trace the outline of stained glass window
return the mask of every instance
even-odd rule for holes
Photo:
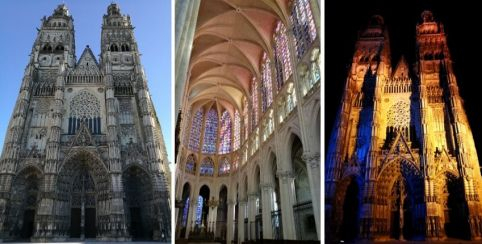
[[[228,158],[226,157],[225,157],[221,159],[219,163],[219,170],[218,175],[224,175],[229,174],[230,170],[230,163]]]
[[[218,119],[217,111],[213,108],[207,112],[205,121],[204,136],[204,141],[202,149],[202,153],[206,153],[213,154],[216,152],[216,139],[217,135]]]
[[[262,90],[261,88],[262,94],[262,109],[263,113],[265,112],[267,108],[271,105],[273,99],[272,88],[272,82],[270,64],[270,60],[267,55],[266,53],[263,54],[262,65]]]
[[[198,200],[196,210],[196,224],[199,225],[201,224],[202,220],[202,216],[203,202],[204,200],[202,196],[198,196]]]
[[[193,154],[189,155],[186,161],[186,168],[185,166],[186,171],[194,174],[196,169],[195,168],[196,164],[195,159]]]
[[[252,129],[254,129],[258,122],[258,114],[259,116],[258,107],[258,91],[257,86],[258,88],[258,82],[256,78],[254,76],[251,83],[251,88],[252,106]]]
[[[295,0],[291,12],[291,19],[293,27],[293,32],[295,39],[295,44],[297,55],[298,60],[302,58],[316,37],[317,33],[310,5],[309,0]]]
[[[233,150],[238,150],[240,146],[240,115],[238,111],[238,110],[235,111],[234,120],[234,137]]]
[[[197,151],[199,150],[199,144],[200,140],[201,128],[203,117],[203,113],[202,108],[199,108],[195,114],[192,119],[190,136],[189,145],[188,147],[190,150]]]
[[[188,196],[185,202],[183,211],[182,220],[182,225],[184,228],[187,224],[188,213],[189,207],[189,199],[190,199]]]
[[[243,101],[243,110],[244,128],[244,135],[243,140],[246,141],[247,139],[248,134],[249,130],[248,110],[248,103],[246,98],[244,98]]]
[[[231,132],[232,128],[231,123],[231,118],[228,111],[226,110],[222,113],[221,119],[220,140],[219,148],[218,153],[221,154],[225,154],[231,152]]]
[[[213,160],[209,157],[205,157],[207,158],[204,158],[201,164],[200,169],[200,175],[203,176],[213,176],[214,172],[214,165]]]
[[[292,73],[292,66],[290,56],[290,52],[288,46],[288,38],[286,32],[286,28],[283,23],[279,21],[276,26],[274,35],[275,45],[275,66],[277,74],[276,77],[277,77],[278,91],[282,87],[284,83],[289,77]]]

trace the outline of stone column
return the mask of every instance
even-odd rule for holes
[[[320,199],[321,201],[320,192],[320,153],[309,153],[302,156],[302,157],[305,162],[307,167],[308,175],[310,186],[310,190],[312,201],[312,206],[315,219],[316,227],[318,238],[320,238]]]
[[[195,210],[197,205],[197,194],[196,196],[193,192],[191,195],[190,202],[190,204],[188,212],[187,222],[186,229],[185,237],[186,239],[189,238],[189,235],[191,231],[194,227],[195,218],[196,218],[195,214]]]
[[[262,193],[262,211],[263,235],[263,239],[271,239],[273,238],[272,227],[271,219],[271,215],[273,204],[273,196],[274,188],[272,184],[266,183],[268,184],[263,184],[261,185]]]
[[[244,242],[245,238],[244,233],[245,235],[244,226],[244,220],[245,218],[247,201],[246,200],[242,200],[237,204],[239,204],[238,211],[238,238],[237,242],[240,243]]]
[[[178,111],[181,106],[181,99],[184,94],[183,92],[186,81],[189,77],[188,72],[193,40],[196,26],[200,2],[199,0],[192,1],[184,0],[178,0],[175,2],[176,6],[176,22],[175,30],[176,48],[175,53],[177,58],[175,66],[176,70],[175,77],[175,112]],[[176,120],[177,118],[177,112],[176,113]]]
[[[252,193],[248,194],[248,240],[255,240],[256,238],[255,224],[256,224],[255,220],[257,212],[256,203],[256,199],[257,201],[258,197],[257,193]]]
[[[228,208],[227,213],[227,220],[226,227],[227,225],[226,232],[227,230],[226,237],[226,241],[227,243],[231,243],[233,240],[233,226],[235,229],[234,224],[234,218],[235,202],[231,200],[228,200],[227,205]]]
[[[281,204],[282,216],[283,234],[283,238],[289,240],[293,240],[297,239],[296,231],[295,226],[293,206],[296,202],[296,196],[294,182],[294,174],[290,171],[283,171],[277,173],[279,178]]]

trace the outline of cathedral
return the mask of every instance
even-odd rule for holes
[[[478,240],[482,239],[482,180],[478,158],[471,129],[464,109],[457,82],[443,24],[437,21],[430,11],[424,11],[416,28],[416,62],[410,65],[403,57],[395,64],[391,64],[390,38],[382,16],[373,16],[364,30],[359,33],[347,77],[340,109],[328,144],[325,167],[325,232],[327,242],[367,240],[434,240],[455,239]]]
[[[0,161],[0,238],[5,241],[26,240],[49,242],[56,241],[93,239],[106,241],[125,240],[156,240],[170,236],[170,176],[166,151],[160,125],[148,90],[146,76],[140,61],[140,55],[129,16],[121,14],[119,7],[111,3],[102,19],[101,48],[100,59],[96,58],[88,45],[77,60],[76,56],[73,18],[65,5],[59,5],[50,17],[44,17],[32,47],[31,54],[22,79],[18,97],[9,125]]]
[[[177,116],[176,135],[175,211],[175,241],[181,243],[192,241],[215,241],[223,243],[237,243],[268,240],[278,244],[281,240],[294,240],[293,243],[320,243],[320,129],[320,3],[316,0],[244,0],[202,0],[198,1],[176,0],[175,40],[176,64],[175,92]]]

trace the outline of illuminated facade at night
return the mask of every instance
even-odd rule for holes
[[[482,238],[482,204],[480,200],[482,179],[472,133],[463,106],[463,101],[460,96],[443,25],[435,20],[431,12],[425,11],[416,29],[416,43],[417,59],[415,65],[409,65],[402,56],[397,64],[391,65],[389,36],[382,16],[373,16],[366,29],[360,32],[348,75],[340,109],[329,143],[325,168],[325,204],[326,240],[387,239],[423,239],[427,240],[453,238],[477,240]]]

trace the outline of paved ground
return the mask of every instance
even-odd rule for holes
[[[404,243],[402,244],[416,243],[420,244],[427,243],[431,243],[438,244],[436,243],[445,244],[445,243],[454,244],[479,243],[481,242],[469,241],[462,240],[456,239],[446,239],[448,240],[438,241],[400,241],[396,240],[380,241],[374,242],[370,241],[366,241],[346,242],[337,242],[340,243],[344,243],[349,244],[347,243],[368,244],[372,243],[389,244],[395,244]]]
[[[79,241],[61,242],[54,242],[57,244],[63,244],[61,243],[70,244],[74,244],[93,243],[112,244],[127,243],[146,244],[154,244],[152,243],[161,244],[169,244],[172,242],[163,242],[149,241],[151,242],[144,241],[146,242],[140,241],[122,242],[108,242],[102,241],[88,240],[86,241]],[[22,243],[29,244],[36,243],[38,242],[12,242],[15,243]],[[46,243],[37,243],[39,244],[44,244]],[[5,242],[3,243],[7,243],[9,242]]]

